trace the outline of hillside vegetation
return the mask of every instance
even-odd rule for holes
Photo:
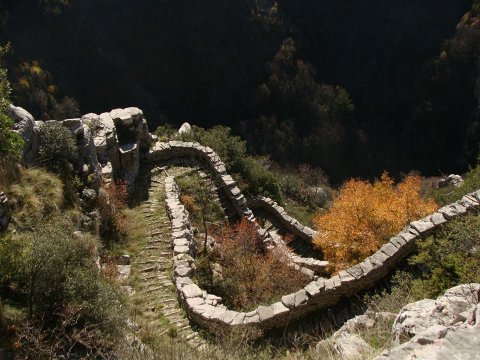
[[[360,331],[370,347],[360,358],[371,359],[395,344],[391,331],[394,316],[407,302],[436,297],[458,284],[480,283],[480,191],[480,123],[478,105],[480,90],[480,0],[377,1],[239,0],[180,1],[86,0],[8,0],[0,2],[0,101],[0,359],[344,359],[333,334],[347,319],[371,309],[386,318]],[[149,123],[139,108],[118,109],[100,116],[93,114],[78,118],[84,112],[124,106],[128,102],[144,107]],[[465,170],[454,182],[428,176],[446,170]],[[181,131],[176,126],[187,120],[197,123]],[[465,197],[444,211],[438,209]],[[14,105],[25,106],[34,116]]]

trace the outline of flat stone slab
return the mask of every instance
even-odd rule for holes
[[[190,285],[185,285],[182,289],[182,291],[186,299],[190,298],[201,297],[203,296],[203,293],[201,289],[195,284],[188,284]]]
[[[435,226],[432,222],[426,219],[422,219],[424,220],[416,221],[415,221],[409,224],[420,233],[423,234],[428,232],[434,228]]]

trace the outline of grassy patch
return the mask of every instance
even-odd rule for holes
[[[313,220],[314,216],[318,214],[320,210],[319,208],[310,206],[303,205],[290,201],[284,203],[284,208],[289,215],[297,220],[304,225],[311,227],[313,226]]]
[[[43,219],[55,214],[59,213],[63,206],[64,202],[63,184],[59,177],[48,172],[40,168],[33,168],[31,169],[22,169],[20,175],[18,182],[11,185],[5,190],[10,200],[13,210],[12,219],[17,229],[30,229],[34,227]]]
[[[142,246],[146,243],[147,237],[149,234],[149,228],[145,217],[141,210],[141,207],[137,207],[132,209],[122,209],[122,237],[121,241],[113,243],[112,248],[112,253],[115,255],[120,255],[127,254],[131,256],[137,255],[141,250]]]
[[[411,289],[411,284],[414,279],[413,275],[407,272],[399,271],[391,278],[391,290],[383,290],[375,294],[369,294],[365,296],[365,301],[372,310],[376,312],[385,312],[398,313],[402,307],[409,303],[417,300]]]

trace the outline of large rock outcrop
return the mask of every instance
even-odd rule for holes
[[[347,360],[352,359],[360,359],[364,355],[372,353],[373,349],[365,340],[361,335],[366,331],[370,331],[380,324],[391,322],[395,318],[395,314],[385,312],[375,313],[377,312],[368,311],[367,313],[355,317],[349,320],[327,340],[323,340],[318,343],[316,347],[317,351],[321,353],[323,347],[327,347],[330,345],[333,349],[341,358]]]
[[[110,177],[114,176],[124,178],[129,184],[133,184],[139,171],[140,161],[148,151],[153,141],[153,136],[149,133],[146,119],[144,118],[142,110],[134,107],[123,109],[115,109],[108,113],[96,114],[88,114],[82,117],[83,122],[94,132],[94,142],[98,160],[102,166],[103,176]]]
[[[23,138],[24,142],[23,157],[23,161],[25,165],[29,166],[33,164],[35,159],[38,154],[38,137],[35,132],[36,123],[32,115],[27,111],[21,107],[17,107],[13,105],[9,105],[6,112],[8,116],[12,119],[14,123],[13,127],[16,132]]]
[[[393,335],[398,341],[410,337],[409,341],[382,353],[376,360],[391,359],[480,359],[480,306],[479,302],[480,284],[465,284],[447,290],[444,295],[434,300],[425,299],[405,306],[400,312],[395,320],[392,330]]]
[[[117,109],[99,115],[90,113],[78,118],[59,121],[62,125],[69,129],[76,140],[80,156],[75,169],[92,185],[98,184],[102,176],[105,178],[120,177],[132,185],[138,174],[141,160],[148,151],[155,138],[148,131],[147,122],[141,109],[134,107],[123,109]],[[23,138],[25,142],[23,153],[23,162],[25,166],[33,166],[38,156],[40,143],[39,138],[39,132],[45,121],[35,121],[32,115],[22,108],[9,105],[8,114],[14,122],[14,128]]]
[[[60,122],[64,127],[70,130],[76,141],[79,154],[77,165],[76,163],[77,172],[83,175],[85,179],[90,183],[99,184],[101,173],[101,168],[99,164],[96,152],[93,135],[88,125],[83,122],[79,117],[74,119],[67,119]],[[93,174],[93,178],[89,179],[87,178]]]

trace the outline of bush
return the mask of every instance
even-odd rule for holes
[[[19,352],[30,354],[38,352],[44,356],[52,356],[67,353],[80,347],[83,352],[110,346],[123,327],[123,314],[121,296],[117,289],[104,278],[95,263],[98,245],[95,238],[88,236],[74,236],[70,217],[60,216],[38,224],[34,231],[4,238],[0,243],[0,253],[16,261],[10,261],[0,269],[0,277],[3,281],[3,285],[13,287],[16,293],[24,295],[29,322],[18,330]]]
[[[100,234],[108,240],[122,240],[125,236],[129,224],[125,223],[126,216],[122,211],[126,208],[128,197],[128,186],[126,182],[119,181],[115,182],[112,182],[107,185],[102,185],[99,194],[97,202],[97,207],[99,211],[101,223],[100,224]],[[112,247],[110,241],[107,241],[107,246]]]
[[[70,131],[59,123],[55,122],[51,122],[44,125],[40,128],[40,142],[38,163],[45,167],[49,170],[58,173],[65,173],[78,158],[78,151],[75,140]]]
[[[4,187],[9,183],[11,183],[12,176],[15,172],[15,166],[20,158],[24,142],[20,135],[12,130],[13,122],[0,108],[0,186]]]
[[[283,201],[277,179],[274,174],[263,166],[253,157],[245,157],[238,160],[237,164],[238,168],[237,168],[240,173],[245,184],[245,190],[251,194],[258,195],[270,196],[272,199],[281,204]]]
[[[212,148],[220,157],[227,167],[227,168],[232,169],[236,167],[236,162],[240,159],[246,157],[246,143],[240,137],[232,135],[230,128],[223,126],[216,126],[207,130],[196,126],[192,126],[192,130],[184,134],[180,135],[180,139],[184,141],[193,141]]]
[[[444,293],[444,291],[459,284],[480,282],[480,215],[468,215],[465,217],[456,219],[446,224],[439,233],[426,239],[417,242],[418,250],[417,254],[409,259],[410,264],[419,266],[424,272],[420,279],[415,280],[412,285],[413,292],[419,297],[424,296],[431,298],[435,298]]]
[[[222,276],[224,280],[212,285],[212,279],[200,279],[201,285],[222,297],[226,305],[238,310],[250,310],[261,304],[269,304],[283,295],[293,292],[306,285],[308,279],[300,272],[287,265],[288,259],[278,251],[266,252],[264,245],[254,226],[244,219],[239,225],[228,227],[218,239],[219,246],[210,255],[208,261],[199,262],[199,273],[210,274],[209,267],[212,262],[218,262],[222,267]]]
[[[175,127],[169,124],[165,124],[157,127],[154,132],[156,136],[158,136],[159,141],[163,142],[167,142],[173,140],[175,140],[178,135],[178,133]]]
[[[3,187],[11,181],[15,172],[15,166],[20,157],[23,146],[23,139],[17,133],[12,130],[13,121],[4,113],[10,102],[10,84],[8,80],[6,68],[5,70],[2,66],[2,57],[8,50],[8,46],[6,47],[0,47],[0,186]]]
[[[231,129],[224,126],[216,126],[207,130],[196,126],[192,126],[192,130],[178,137],[183,141],[193,141],[212,148],[220,157],[225,164],[229,172],[240,175],[240,183],[243,190],[248,192],[253,195],[266,195],[271,197],[278,202],[282,204],[282,196],[275,175],[269,170],[256,158],[251,156],[247,156],[247,151],[246,142],[239,137],[231,134]]]
[[[409,303],[419,300],[414,294],[412,290],[412,283],[414,279],[413,275],[405,271],[397,271],[392,277],[390,281],[391,286],[389,290],[385,289],[377,293],[365,295],[364,300],[370,309],[376,312],[390,312],[395,314],[399,312],[401,308]]]
[[[349,180],[335,197],[331,208],[325,213],[318,216],[315,220],[318,229],[318,233],[314,244],[322,249],[327,260],[333,263],[333,267],[338,268],[354,264],[377,251],[386,240],[401,230],[407,223],[425,216],[435,211],[437,206],[433,200],[425,200],[420,197],[420,178],[416,176],[409,176],[396,187],[385,172],[380,181],[376,181],[373,185],[366,181],[356,180]]]

